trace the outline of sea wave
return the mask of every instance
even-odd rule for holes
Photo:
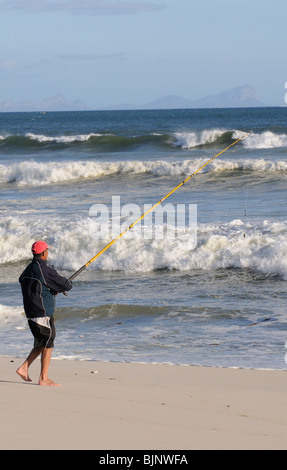
[[[102,133],[92,132],[88,133],[51,135],[37,134],[29,132],[22,135],[0,135],[0,147],[7,149],[29,150],[43,148],[61,149],[64,147],[79,146],[90,149],[110,150],[114,151],[138,145],[148,145],[152,144],[182,149],[192,149],[208,147],[228,146],[236,140],[247,134],[241,130],[235,129],[214,128],[212,129],[178,131],[169,133],[153,132],[140,135],[124,135],[109,133]],[[254,149],[287,148],[287,134],[266,130],[262,132],[252,132],[241,141],[241,145],[248,149]]]
[[[242,146],[247,149],[260,149],[283,148],[287,148],[287,134],[283,133],[279,134],[268,130],[260,133],[252,132],[247,135],[244,131],[236,130],[231,131],[224,129],[211,129],[209,130],[205,130],[201,132],[183,132],[175,133],[173,143],[176,146],[185,149],[189,149],[217,144],[218,145],[229,145],[238,139],[246,136],[241,142]]]
[[[59,162],[45,162],[27,161],[10,164],[0,164],[0,184],[13,184],[20,187],[31,186],[41,186],[89,180],[98,180],[104,177],[118,175],[151,175],[157,177],[171,176],[186,177],[192,174],[208,162],[208,158],[200,158],[191,160],[173,161],[160,160],[156,161],[114,161],[104,162],[88,160],[69,161]],[[238,171],[244,171],[267,175],[277,173],[285,175],[287,171],[287,162],[283,160],[276,161],[261,159],[243,159],[233,160],[219,159],[213,161],[207,166],[203,168],[202,172],[216,175],[224,172],[226,177],[230,173],[231,176]]]
[[[183,271],[228,269],[232,268],[253,270],[267,275],[280,276],[287,280],[287,222],[276,222],[268,220],[253,222],[238,219],[223,223],[197,224],[197,245],[194,241],[194,231],[188,227],[184,227],[178,236],[155,239],[146,239],[140,236],[136,237],[124,236],[114,244],[90,266],[89,270],[136,272],[148,272],[165,269]],[[93,218],[89,217],[70,221],[54,218],[48,226],[40,219],[34,220],[31,214],[14,217],[3,217],[0,226],[0,264],[17,263],[27,261],[31,255],[30,249],[35,238],[44,238],[52,248],[50,252],[50,261],[59,269],[71,271],[75,271],[87,262],[87,257],[92,257],[102,249],[112,239],[101,240],[92,238],[90,230]]]
[[[0,135],[0,147],[5,149],[28,150],[37,150],[42,148],[55,150],[65,148],[76,147],[78,146],[92,150],[93,149],[119,151],[126,148],[137,145],[143,145],[152,143],[166,145],[168,144],[169,137],[159,133],[153,133],[145,135],[132,136],[118,135],[110,133],[98,133],[78,134],[50,135],[30,133],[27,133],[23,135]]]
[[[194,148],[203,147],[216,144],[224,144],[228,145],[236,140],[233,136],[233,132],[225,129],[208,129],[200,132],[194,131],[176,132],[170,140],[170,143],[175,146],[185,149],[190,149]],[[244,133],[241,133],[240,137],[244,135]]]
[[[63,322],[76,318],[80,321],[91,321],[95,319],[99,320],[103,319],[117,325],[116,319],[120,316],[122,318],[135,317],[143,315],[160,315],[170,312],[170,306],[147,306],[123,304],[113,304],[98,305],[91,307],[86,307],[86,308],[74,306],[64,307],[57,307],[57,319]],[[27,329],[27,322],[23,306],[11,306],[0,304],[0,327],[6,326],[18,329],[18,330]]]
[[[1,304],[0,305],[0,323],[1,327],[4,324],[10,325],[11,323],[15,323],[20,330],[23,327],[25,318],[24,315],[24,310],[22,306],[16,306],[14,307]]]

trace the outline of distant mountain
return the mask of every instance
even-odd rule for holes
[[[170,95],[164,96],[154,101],[139,105],[129,105],[123,104],[108,109],[178,109],[201,108],[225,108],[248,107],[261,107],[266,105],[260,101],[254,88],[248,85],[235,88],[218,94],[195,100],[191,100],[177,95]]]
[[[45,99],[40,102],[36,102],[24,101],[16,103],[12,101],[5,101],[0,104],[0,112],[20,112],[43,111],[70,111],[89,110],[90,108],[82,101],[78,99],[73,101],[69,101],[61,95],[58,95]]]
[[[192,107],[203,108],[223,108],[230,107],[234,108],[239,107],[259,107],[266,106],[259,99],[255,90],[252,86],[243,86],[227,91],[220,93],[216,95],[212,95],[205,98],[199,99],[192,102]]]
[[[258,107],[267,106],[259,100],[255,89],[251,86],[241,86],[218,94],[195,100],[191,100],[177,95],[170,95],[164,96],[154,101],[143,104],[136,104],[124,103],[115,106],[102,108],[90,108],[87,104],[80,100],[69,101],[61,95],[57,95],[52,97],[47,98],[39,102],[24,101],[16,103],[12,101],[5,101],[0,104],[0,112],[51,111],[82,111],[94,109],[117,110],[154,109],[179,109],[202,108],[225,108],[248,107]]]

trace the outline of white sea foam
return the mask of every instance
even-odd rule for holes
[[[229,133],[232,139],[236,140],[246,136],[241,142],[244,148],[251,149],[260,149],[283,148],[287,147],[287,134],[278,134],[271,131],[266,131],[259,133],[252,132],[248,135],[244,132],[239,130],[217,129],[208,129],[200,132],[192,131],[178,132],[173,135],[173,145],[185,149],[191,149],[199,146],[213,144],[226,134],[227,137]]]
[[[14,324],[18,325],[19,330],[20,329],[26,324],[23,306],[19,306],[13,307],[1,304],[0,305],[0,325],[7,324]]]
[[[228,131],[225,129],[209,129],[211,130],[206,130],[199,132],[178,132],[174,134],[175,142],[174,140],[174,145],[183,148],[187,149],[203,145],[211,144]]]
[[[173,269],[182,271],[195,270],[208,270],[232,268],[249,269],[269,275],[278,275],[287,279],[287,223],[266,220],[257,224],[236,219],[224,224],[199,224],[197,235],[198,243],[194,249],[194,240],[187,228],[182,236],[170,239],[166,238],[159,240],[146,240],[140,237],[131,240],[124,236],[101,256],[97,260],[89,269],[112,271],[118,270],[129,272],[148,272],[159,269]],[[87,253],[94,255],[104,247],[110,240],[93,240],[89,234],[89,225],[92,219],[86,218],[70,221],[64,221],[60,218],[54,218],[46,229],[44,235],[42,229],[44,221],[20,216],[15,218],[10,217],[2,218],[0,228],[0,264],[18,262],[30,258],[30,247],[36,236],[41,236],[53,247],[50,253],[50,260],[58,269],[76,270],[87,261]]]
[[[283,222],[271,222],[267,220],[257,225],[236,220],[225,224],[207,224],[198,226],[198,244],[194,249],[194,239],[186,229],[185,235],[174,239],[154,240],[130,240],[124,237],[96,261],[92,269],[133,271],[144,272],[160,269],[174,269],[182,271],[193,270],[209,270],[231,268],[251,269],[269,275],[279,275],[287,279],[287,224]],[[87,251],[97,253],[102,247],[102,243],[90,240],[85,233],[89,222],[86,221],[86,225],[76,226],[76,232],[69,231],[63,234],[58,233],[56,244],[55,260],[60,256],[59,262],[65,267],[71,269],[78,269],[79,265],[84,264]],[[70,244],[66,247],[70,239]]]
[[[118,174],[126,175],[149,174],[156,176],[187,176],[191,174],[209,160],[205,158],[179,161],[113,161],[108,162],[92,161],[85,161],[45,162],[27,161],[10,164],[0,164],[0,184],[12,183],[18,186],[42,186],[52,184],[98,179],[106,176],[110,176]],[[287,162],[283,160],[279,161],[266,160],[262,159],[253,159],[223,160],[217,159],[201,171],[206,172],[221,172],[241,170],[245,170],[255,172],[287,172]]]
[[[287,147],[287,134],[276,134],[270,131],[266,131],[259,134],[253,133],[249,134],[242,142],[244,147],[250,149],[262,149],[283,148]],[[238,139],[244,135],[244,133],[240,131],[233,131],[233,139]]]
[[[48,142],[63,143],[67,144],[75,142],[84,142],[88,141],[91,137],[97,137],[102,135],[100,134],[92,133],[88,134],[70,135],[50,136],[39,134],[28,133],[24,135],[31,139],[39,142],[42,143]]]

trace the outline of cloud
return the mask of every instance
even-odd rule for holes
[[[123,14],[134,14],[142,12],[153,12],[163,10],[164,6],[149,1],[141,0],[140,1],[136,0],[0,0],[0,10],[16,10],[30,13],[45,12],[66,12],[76,14],[110,15]]]
[[[1,61],[0,62],[0,68],[4,70],[10,70],[15,69],[16,65],[17,67],[17,63],[14,59],[10,58],[8,58]]]
[[[93,61],[97,60],[114,59],[120,59],[124,58],[124,53],[118,52],[119,53],[107,54],[102,54],[98,53],[86,54],[72,53],[62,54],[58,57],[63,60],[80,61]]]

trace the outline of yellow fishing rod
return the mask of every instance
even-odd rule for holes
[[[194,176],[198,173],[205,167],[237,143],[247,137],[251,132],[244,135],[235,141],[208,161],[193,173],[190,175],[173,189],[155,204],[143,214],[109,243],[77,271],[69,278],[70,282],[82,272],[101,255],[109,248],[126,233],[129,231],[148,214],[156,208],[160,204],[176,191]]]

